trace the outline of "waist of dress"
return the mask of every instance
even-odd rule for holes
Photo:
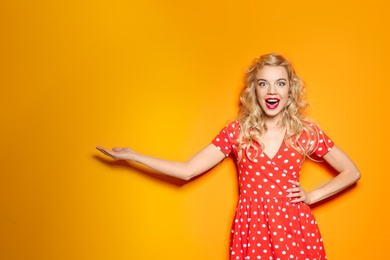
[[[255,195],[249,195],[241,193],[239,195],[240,200],[242,198],[246,198],[252,200],[257,200],[270,202],[271,201],[279,201],[277,200],[286,201],[290,201],[293,199],[286,196],[273,196]]]

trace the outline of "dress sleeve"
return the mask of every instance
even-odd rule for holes
[[[225,156],[228,156],[236,147],[236,145],[240,131],[239,124],[237,120],[235,120],[222,129],[218,134],[212,141],[211,143],[217,147]]]
[[[316,139],[316,143],[314,147],[313,154],[314,154],[319,157],[323,157],[324,156],[333,148],[334,144],[334,143],[321,129],[321,128],[315,125],[310,124],[311,128],[312,126],[315,131],[316,136],[317,135]]]

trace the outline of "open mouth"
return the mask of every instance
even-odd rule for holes
[[[278,107],[280,100],[276,98],[269,98],[265,100],[266,102],[266,104],[267,108],[272,109],[274,109]]]

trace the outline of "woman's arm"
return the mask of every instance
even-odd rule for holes
[[[348,155],[335,145],[327,154],[323,157],[327,163],[336,170],[339,174],[326,184],[321,187],[310,192],[305,192],[298,182],[291,182],[295,187],[288,190],[287,191],[292,193],[288,197],[294,198],[291,202],[300,202],[302,201],[309,205],[320,201],[333,195],[337,193],[358,181],[361,176],[359,171],[357,167]]]
[[[100,151],[106,155],[118,160],[127,160],[139,163],[167,175],[186,180],[188,180],[210,169],[224,159],[225,155],[215,146],[213,144],[209,144],[189,160],[185,162],[177,162],[155,158],[138,153],[135,152],[129,148],[114,148],[111,150],[101,147],[95,147]]]

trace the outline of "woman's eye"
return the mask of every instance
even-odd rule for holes
[[[286,83],[284,82],[279,82],[278,85],[279,86],[281,87],[286,85]]]
[[[266,82],[260,82],[259,85],[261,87],[265,87],[266,86]]]

